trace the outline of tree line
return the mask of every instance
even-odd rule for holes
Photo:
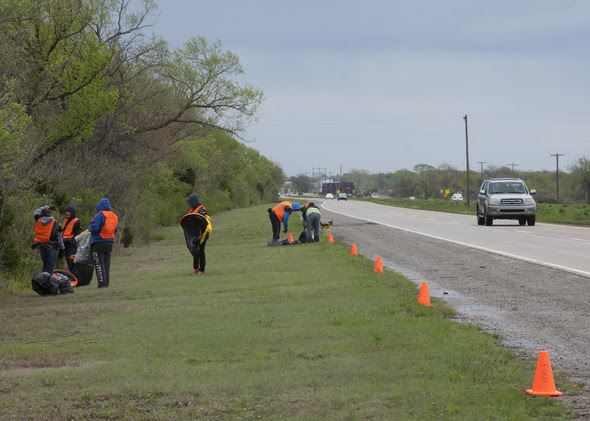
[[[191,38],[181,48],[173,49],[161,38],[149,32],[158,7],[153,0],[144,0],[133,5],[127,0],[2,0],[0,8],[0,270],[29,276],[39,257],[30,250],[34,224],[33,210],[42,205],[54,205],[58,221],[66,205],[74,204],[83,223],[88,225],[100,197],[108,197],[120,219],[121,234],[117,239],[127,245],[139,240],[148,240],[155,227],[176,222],[187,210],[186,197],[196,190],[211,213],[274,199],[285,178],[280,167],[241,142],[240,134],[255,117],[264,96],[261,90],[247,83],[238,57],[215,42],[211,43],[202,37]]]
[[[371,173],[366,170],[354,169],[342,175],[342,181],[353,182],[357,192],[367,196],[374,192],[394,198],[447,199],[455,192],[462,192],[465,198],[467,194],[467,172],[444,163],[436,167],[426,164],[417,164],[412,170],[404,169],[389,173]],[[543,203],[557,203],[590,204],[590,158],[580,157],[566,171],[560,170],[558,175],[556,171],[515,171],[507,166],[486,168],[483,172],[469,171],[469,187],[470,199],[475,199],[480,185],[486,177],[518,177],[524,180],[529,188],[537,190],[536,201]],[[289,178],[296,191],[314,192],[321,189],[320,185],[325,179],[315,179],[303,174]]]

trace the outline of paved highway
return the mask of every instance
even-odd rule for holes
[[[586,277],[590,277],[590,228],[539,223],[534,226],[520,226],[516,220],[494,220],[494,226],[478,226],[475,215],[465,215],[409,209],[380,205],[363,201],[346,201],[326,200],[322,207],[332,212],[359,219],[481,250],[574,273]]]

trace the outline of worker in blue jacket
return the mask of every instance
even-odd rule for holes
[[[97,212],[93,218],[88,228],[91,233],[90,242],[91,250],[93,254],[99,288],[104,288],[109,286],[110,276],[110,263],[114,242],[114,235],[118,228],[118,218],[116,214],[111,211],[111,206],[110,201],[106,198],[102,198],[98,203],[96,207]]]

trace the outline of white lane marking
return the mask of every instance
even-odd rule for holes
[[[448,242],[462,246],[468,247],[487,252],[500,255],[511,258],[560,270],[576,274],[590,278],[590,272],[584,271],[566,266],[555,264],[534,259],[485,247],[446,238],[418,231],[417,231],[367,218],[363,218],[351,215],[344,212],[332,210],[324,206],[325,202],[320,206],[329,211],[356,219],[362,220],[416,234],[439,240]]]

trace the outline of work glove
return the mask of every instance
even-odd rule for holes
[[[288,229],[289,228],[285,227],[283,232],[286,233],[287,233]]]
[[[40,243],[35,241],[34,241],[31,246],[32,249],[34,249],[39,246]]]

